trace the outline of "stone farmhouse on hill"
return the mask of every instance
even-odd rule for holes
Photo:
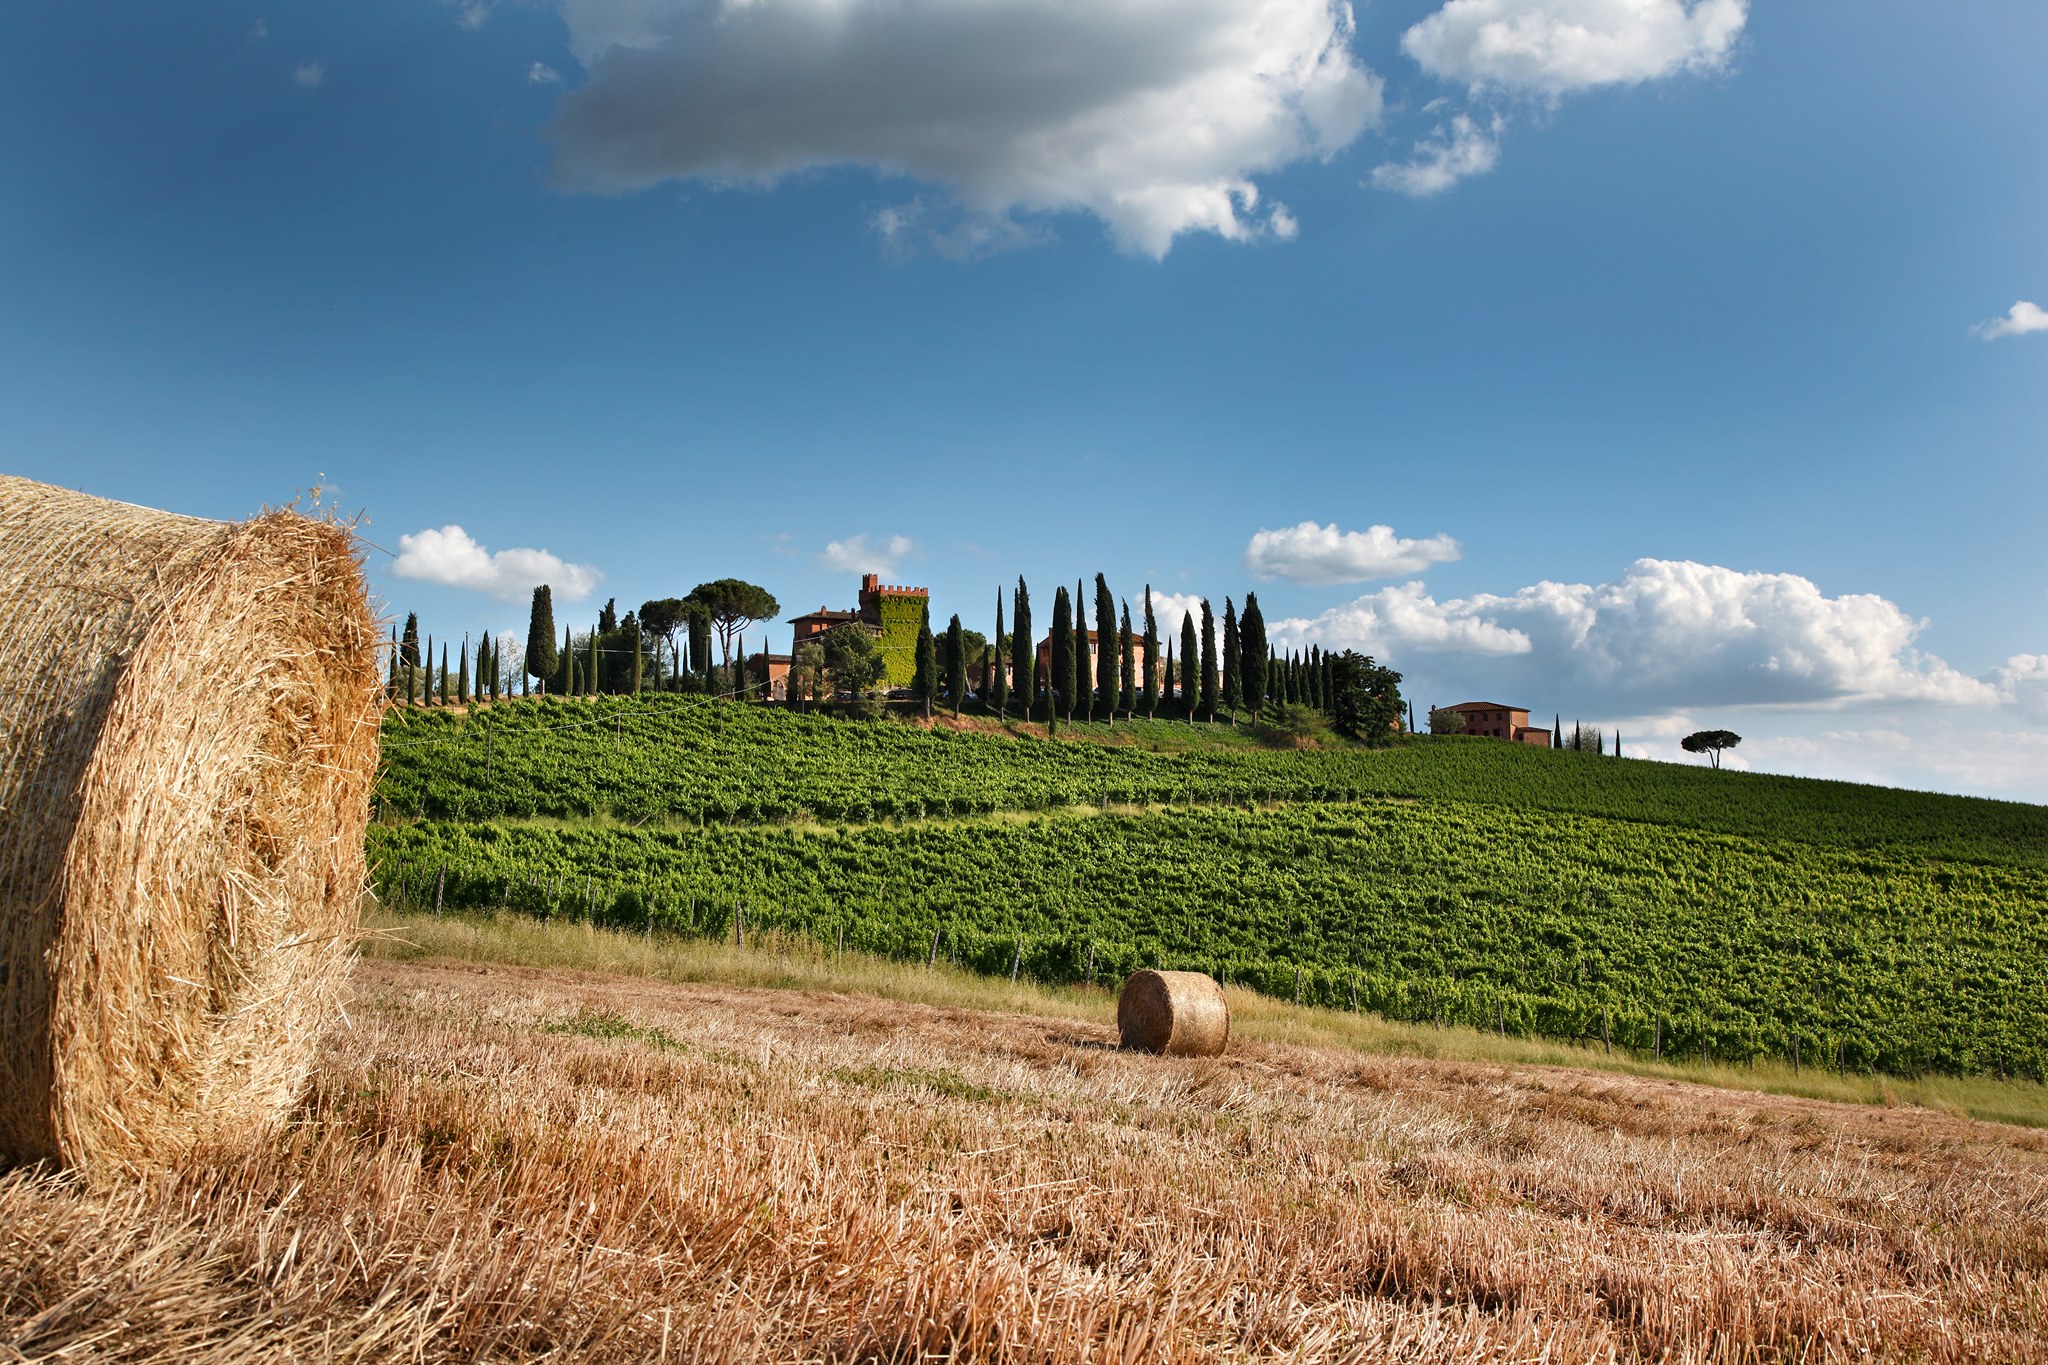
[[[1549,728],[1530,726],[1528,709],[1495,702],[1464,702],[1437,710],[1460,713],[1464,718],[1464,734],[1486,737],[1497,737],[1535,746],[1548,748],[1552,746],[1552,733]]]

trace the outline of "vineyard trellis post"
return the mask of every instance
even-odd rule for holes
[[[436,881],[433,912],[437,918],[441,917],[443,908],[443,898],[446,876],[446,867],[445,862],[439,870]]]

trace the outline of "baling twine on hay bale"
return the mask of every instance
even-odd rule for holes
[[[120,504],[0,475],[0,1159],[56,1161],[90,1169],[132,1167],[266,1129],[303,1088],[318,1033],[336,1012],[354,936],[381,702],[376,631],[353,538],[345,528],[283,510],[231,525]]]
[[[1143,970],[1132,975],[1124,985],[1118,1001],[1118,1025],[1123,1048],[1180,1056],[1216,1056],[1224,1053],[1229,1037],[1229,1010],[1221,988],[1212,978],[1199,972]]]

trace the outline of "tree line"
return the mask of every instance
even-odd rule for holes
[[[1030,589],[1021,575],[1006,604],[997,593],[992,636],[967,627],[957,614],[935,635],[928,606],[920,623],[910,697],[928,717],[941,705],[959,713],[971,703],[1000,719],[1038,720],[1049,724],[1172,716],[1213,724],[1221,713],[1287,728],[1307,727],[1319,716],[1343,733],[1375,739],[1398,732],[1404,719],[1399,673],[1356,651],[1278,650],[1270,645],[1256,593],[1246,593],[1242,609],[1226,596],[1220,624],[1207,598],[1163,631],[1147,584],[1137,620],[1098,572],[1091,599],[1084,581],[1054,591],[1045,668],[1040,666]],[[744,631],[775,619],[781,606],[767,590],[741,580],[723,579],[699,585],[683,598],[652,599],[621,616],[609,600],[590,630],[557,632],[550,585],[534,589],[525,646],[512,657],[505,638],[465,639],[451,671],[449,645],[420,640],[416,615],[392,639],[389,686],[393,699],[430,706],[543,694],[574,696],[665,690],[746,699],[765,699],[769,681],[749,668]],[[873,629],[850,620],[796,646],[786,685],[790,704],[858,716],[880,713],[884,663]]]

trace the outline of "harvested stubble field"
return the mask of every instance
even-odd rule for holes
[[[1593,1072],[1367,1055],[1349,1049],[1239,1041],[1225,1060],[1194,1062],[1117,1053],[1109,1018],[990,1013],[856,996],[445,961],[361,963],[346,1027],[331,1035],[314,1090],[285,1139],[255,1155],[218,1154],[111,1194],[24,1172],[0,1179],[0,1359],[395,1360],[1171,1360],[1213,1358],[1462,1360],[2048,1359],[2048,1136],[1914,1109],[1840,1105]]]

